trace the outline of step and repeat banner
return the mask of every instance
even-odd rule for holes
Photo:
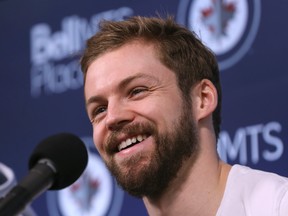
[[[223,90],[223,122],[218,144],[218,151],[222,159],[232,164],[238,163],[288,176],[288,73],[287,69],[288,35],[288,2],[283,0],[270,1],[252,0],[156,0],[139,1],[127,0],[109,0],[103,1],[81,0],[0,0],[0,138],[0,162],[13,169],[17,182],[28,173],[28,161],[30,154],[39,141],[51,135],[62,132],[74,133],[84,141],[89,152],[89,161],[86,171],[76,183],[63,190],[44,193],[31,204],[37,215],[46,216],[107,216],[148,215],[141,200],[130,196],[121,190],[110,175],[95,149],[92,139],[92,128],[85,112],[82,75],[79,65],[79,59],[86,40],[98,30],[98,24],[101,19],[118,20],[135,15],[153,15],[157,13],[174,15],[176,20],[196,32],[206,45],[215,52],[220,65]]]

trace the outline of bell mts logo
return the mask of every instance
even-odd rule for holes
[[[122,189],[120,189],[103,162],[99,155],[95,151],[95,149],[92,138],[82,138],[87,147],[89,154],[88,164],[85,171],[77,181],[70,186],[62,190],[55,192],[47,192],[47,208],[50,216],[114,216],[119,215],[123,203],[124,193]],[[88,150],[90,146],[91,150]]]
[[[260,22],[261,10],[261,0],[180,0],[177,13],[177,22],[184,25],[197,34],[204,44],[210,48],[216,55],[221,71],[229,68],[236,64],[249,50],[257,34]]]

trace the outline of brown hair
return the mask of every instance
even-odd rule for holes
[[[135,16],[123,21],[102,21],[100,24],[100,31],[98,32],[87,41],[87,46],[81,59],[81,66],[84,76],[84,84],[86,77],[87,69],[96,58],[103,54],[119,47],[131,41],[140,40],[154,44],[161,62],[175,73],[178,80],[178,84],[185,99],[190,101],[190,91],[193,85],[203,79],[209,79],[216,87],[218,95],[218,104],[213,114],[213,125],[217,139],[220,130],[221,118],[221,89],[218,65],[214,55],[198,38],[194,33],[176,23],[171,16],[166,19],[158,17],[145,17]]]

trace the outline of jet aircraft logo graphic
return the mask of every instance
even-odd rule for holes
[[[224,1],[216,1],[214,0],[212,5],[208,7],[201,10],[202,19],[201,19],[203,23],[207,28],[210,32],[213,37],[218,39],[222,37],[223,35],[227,35],[226,32],[228,24],[233,18],[235,14],[236,10],[236,7],[235,2],[227,3],[222,2]]]

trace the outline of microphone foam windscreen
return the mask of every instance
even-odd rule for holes
[[[32,153],[29,160],[29,169],[33,168],[37,164],[39,160],[44,159],[48,159],[53,162],[56,169],[56,173],[55,180],[49,190],[58,190],[66,187],[73,183],[78,179],[85,169],[88,161],[88,155],[87,150],[84,144],[80,138],[72,134],[68,133],[59,133],[61,134],[54,135],[45,139],[38,144]]]

